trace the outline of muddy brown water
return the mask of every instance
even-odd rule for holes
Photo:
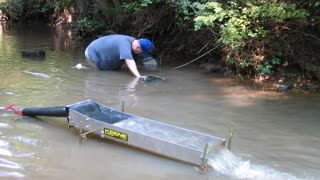
[[[225,138],[233,128],[232,151],[223,150],[210,157],[209,162],[212,167],[206,174],[199,174],[193,166],[134,149],[120,144],[91,137],[81,143],[77,130],[68,129],[66,118],[42,118],[21,117],[7,111],[0,111],[0,179],[30,179],[34,180],[71,179],[83,180],[88,179],[210,179],[232,180],[237,179],[283,179],[287,180],[304,179],[320,179],[320,158],[319,154],[320,144],[320,97],[316,95],[299,95],[262,91],[218,75],[208,74],[191,67],[174,71],[169,67],[162,67],[155,70],[141,69],[143,75],[159,75],[167,78],[168,82],[161,84],[144,84],[131,76],[126,69],[114,72],[106,72],[72,68],[79,63],[86,65],[83,53],[84,45],[77,45],[70,38],[71,33],[42,26],[11,26],[0,24],[0,107],[15,103],[17,108],[30,107],[45,107],[67,105],[88,99],[92,99],[115,109],[121,110],[121,103],[125,102],[126,112],[211,135]],[[21,51],[29,49],[43,49],[47,52],[44,61],[34,61],[21,57]],[[48,78],[24,72],[44,73]]]

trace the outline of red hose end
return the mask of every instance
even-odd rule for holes
[[[22,112],[12,107],[16,105],[15,104],[11,104],[13,105],[10,105],[4,108],[4,110],[6,110],[10,109],[15,113],[19,115],[23,115]]]

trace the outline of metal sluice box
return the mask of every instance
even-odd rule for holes
[[[105,138],[117,141],[142,150],[187,163],[199,166],[200,170],[204,170],[208,167],[207,162],[207,154],[216,147],[225,145],[225,139],[203,134],[186,129],[130,114],[114,110],[102,104],[100,104],[91,100],[87,100],[82,102],[77,103],[67,106],[69,111],[68,120],[69,126],[78,128],[80,132],[93,133]]]

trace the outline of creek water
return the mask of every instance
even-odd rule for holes
[[[226,78],[220,75],[206,73],[191,67],[175,70],[170,65],[156,69],[141,69],[142,75],[156,75],[168,78],[167,83],[155,84],[145,84],[133,78],[127,69],[106,72],[72,68],[81,62],[86,67],[84,52],[85,45],[76,44],[72,41],[70,32],[43,26],[12,26],[0,24],[0,107],[15,103],[17,108],[63,106],[90,99],[119,110],[123,101],[126,112],[218,137],[227,137],[231,129],[234,133],[230,150],[217,150],[209,156],[209,163],[212,167],[206,174],[200,174],[194,166],[158,156],[106,140],[90,137],[81,142],[78,131],[67,128],[67,120],[63,118],[43,117],[39,118],[23,117],[7,111],[0,111],[0,179],[30,179],[34,180],[67,179],[150,179],[154,180],[165,179],[211,179],[234,180],[238,179],[261,180],[277,179],[284,180],[306,179],[311,180],[320,179],[320,130],[320,97],[316,95],[301,95],[263,91],[249,85],[245,85],[235,80]],[[36,61],[21,57],[21,50],[42,49],[46,51],[46,59]],[[29,72],[45,74],[33,74]]]

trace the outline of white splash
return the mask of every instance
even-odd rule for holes
[[[224,176],[228,176],[236,179],[257,180],[303,180],[290,174],[283,172],[278,171],[270,167],[266,166],[253,164],[248,160],[244,160],[234,154],[230,151],[226,149],[221,149],[209,155],[208,164],[214,169],[214,173],[217,173]]]
[[[22,165],[19,164],[2,158],[0,158],[0,168],[16,169],[23,169]]]
[[[9,95],[14,95],[14,93],[12,92],[5,92],[2,94]]]
[[[9,146],[9,142],[1,140],[0,141],[0,147],[8,147]]]
[[[0,156],[6,156],[11,157],[12,155],[12,154],[9,150],[2,148],[0,148]]]
[[[21,173],[12,171],[13,172],[1,171],[0,172],[0,177],[8,177],[19,178],[23,178],[26,176],[22,174]]]
[[[80,63],[75,66],[71,68],[75,68],[80,70],[83,69],[90,69],[88,67],[84,66]]]
[[[5,123],[0,123],[0,127],[2,128],[6,128],[10,126],[9,124]],[[0,144],[1,144],[1,143],[0,142]]]

